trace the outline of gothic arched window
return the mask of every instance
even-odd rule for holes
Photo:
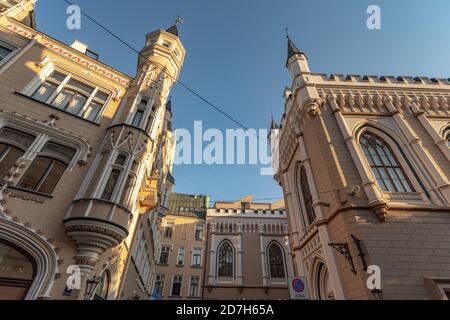
[[[386,192],[413,192],[413,189],[403,170],[391,148],[382,138],[372,132],[366,131],[360,136],[360,144],[363,150],[365,156],[368,162],[380,188]]]
[[[282,249],[279,244],[274,242],[274,243],[270,244],[268,248],[268,252],[269,272],[270,278],[285,278],[286,275],[285,270],[284,258],[283,254]]]
[[[217,262],[218,268],[218,277],[223,277],[230,278],[234,276],[234,251],[232,245],[227,241],[225,241],[219,246]]]
[[[305,167],[303,166],[298,170],[297,185],[299,199],[303,202],[303,207],[301,202],[299,207],[306,209],[306,214],[308,225],[312,224],[316,218],[313,206],[312,207],[313,201],[312,196],[310,191],[308,179]]]

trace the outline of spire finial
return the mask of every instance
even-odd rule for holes
[[[285,29],[286,36],[288,40],[290,40],[289,33],[289,29],[287,26]]]
[[[181,24],[184,24],[184,22],[181,16],[177,15],[175,23],[176,27],[177,26]]]

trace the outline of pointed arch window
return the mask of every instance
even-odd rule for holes
[[[217,263],[218,265],[218,277],[228,278],[232,278],[234,275],[234,251],[232,245],[227,241],[225,241],[219,246]]]
[[[279,244],[275,242],[273,242],[273,243],[269,245],[267,255],[268,253],[269,272],[270,278],[285,278],[286,274],[285,271],[285,267],[283,251]]]
[[[360,136],[360,144],[374,176],[380,188],[386,192],[414,192],[413,188],[398,160],[389,145],[379,136],[371,132],[367,131]]]
[[[101,199],[111,201],[113,197],[115,189],[119,184],[119,179],[122,173],[125,169],[128,157],[124,154],[119,154],[116,159],[115,163],[111,172],[108,180],[106,184]]]
[[[297,190],[298,188],[299,198],[302,203],[300,203],[300,207],[306,211],[306,217],[309,226],[315,221],[316,217],[313,206],[313,199],[310,191],[308,178],[307,175],[306,170],[304,166],[298,169]]]

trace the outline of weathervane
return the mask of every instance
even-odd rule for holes
[[[181,24],[184,24],[184,22],[182,18],[178,15],[176,19],[175,23],[177,26]]]
[[[285,31],[287,39],[289,39],[289,32],[288,34],[289,30],[286,26]]]

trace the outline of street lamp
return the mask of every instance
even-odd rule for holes
[[[98,277],[94,276],[91,278],[86,280],[86,288],[84,300],[91,300],[93,294],[96,288],[99,283],[99,281]]]
[[[372,293],[375,297],[376,300],[384,300],[383,297],[383,291],[380,289],[374,289],[373,288]]]

